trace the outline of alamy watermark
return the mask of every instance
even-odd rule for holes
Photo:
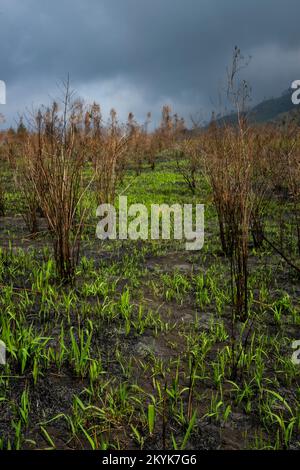
[[[96,229],[96,234],[98,238],[102,240],[109,239],[113,240],[117,239],[124,240],[146,240],[150,238],[152,240],[170,240],[172,237],[172,231],[174,240],[180,240],[185,239],[185,246],[186,250],[201,250],[204,244],[204,204],[182,204],[184,205],[176,204],[171,205],[165,204],[151,204],[150,215],[148,208],[143,204],[133,204],[128,207],[127,196],[119,196],[118,217],[116,208],[111,204],[101,204],[97,209],[96,215],[101,218]],[[171,228],[173,218],[173,232]]]
[[[5,365],[6,363],[6,347],[5,343],[1,340],[0,341],[0,365]],[[6,104],[6,86],[4,81],[0,80],[0,104]]]
[[[1,340],[0,341],[0,365],[5,365],[6,363],[6,347],[5,343]]]
[[[5,105],[6,103],[6,85],[4,81],[0,80],[0,104]]]
[[[293,354],[291,359],[293,364],[298,365],[300,365],[300,340],[299,340],[292,342],[292,349],[294,349],[295,350]]]
[[[291,87],[294,91],[295,90],[292,94],[291,99],[293,104],[295,105],[299,105],[300,103],[300,80],[294,80],[291,85]]]
[[[291,89],[295,90],[292,94],[291,99],[293,104],[295,105],[299,105],[300,103],[300,80],[294,80],[291,85]],[[299,340],[292,342],[292,349],[294,349],[295,350],[292,356],[292,363],[296,365],[300,365],[300,340]]]

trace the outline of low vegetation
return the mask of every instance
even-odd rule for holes
[[[141,126],[131,113],[126,124],[120,123],[113,109],[108,123],[103,122],[100,107],[95,103],[90,106],[74,98],[67,83],[64,97],[47,108],[40,109],[26,126],[21,122],[18,129],[3,133],[1,147],[0,228],[0,337],[7,347],[7,364],[0,366],[0,449],[300,449],[300,366],[292,361],[292,342],[300,339],[300,128],[290,125],[288,130],[279,124],[264,126],[250,125],[243,116],[238,126],[221,126],[213,120],[210,126],[194,131],[186,130],[183,120],[164,107],[160,126],[154,132],[149,130],[150,114]],[[103,202],[114,202],[119,194],[127,195],[129,201],[146,204],[205,203],[205,244],[201,251],[185,252],[184,241],[99,240],[95,237],[97,205]]]

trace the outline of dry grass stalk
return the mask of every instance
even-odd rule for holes
[[[71,92],[67,83],[61,112],[55,101],[50,109],[40,110],[35,117],[35,131],[28,136],[25,147],[24,154],[26,158],[28,177],[40,206],[45,214],[53,239],[55,259],[58,273],[62,280],[67,281],[73,278],[79,255],[81,234],[84,223],[85,211],[81,206],[81,202],[84,191],[82,187],[82,171],[85,160],[84,142],[79,131],[82,125],[83,115],[82,103],[73,101]]]

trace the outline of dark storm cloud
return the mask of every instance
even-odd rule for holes
[[[218,105],[218,95],[234,45],[238,44],[246,55],[253,55],[246,74],[252,83],[254,99],[280,94],[295,79],[300,77],[300,39],[298,21],[300,10],[299,0],[195,0],[0,0],[0,79],[7,81],[8,103],[4,111],[9,118],[27,106],[47,101],[50,95],[55,95],[56,83],[70,73],[74,87],[87,99],[101,101],[106,112],[111,105],[120,110],[123,116],[132,109],[140,118],[149,110],[157,112],[156,108],[168,101],[178,112],[187,115],[202,110],[205,114]]]

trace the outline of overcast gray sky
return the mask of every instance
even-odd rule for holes
[[[213,109],[219,111],[219,94],[226,75],[226,65],[230,63],[233,48],[237,44],[245,55],[253,56],[246,73],[252,88],[254,102],[267,97],[280,95],[294,79],[300,79],[300,0],[22,0],[0,0],[0,79],[7,83],[7,105],[0,108],[9,123],[27,108],[49,102],[49,97],[57,95],[57,83],[69,74],[73,85],[79,95],[90,101],[97,100],[101,105],[105,115],[112,106],[116,108],[123,120],[130,110],[141,120],[149,110],[153,113],[154,120],[158,119],[160,106],[165,103],[171,104],[172,109],[185,117],[200,112],[206,118]]]

